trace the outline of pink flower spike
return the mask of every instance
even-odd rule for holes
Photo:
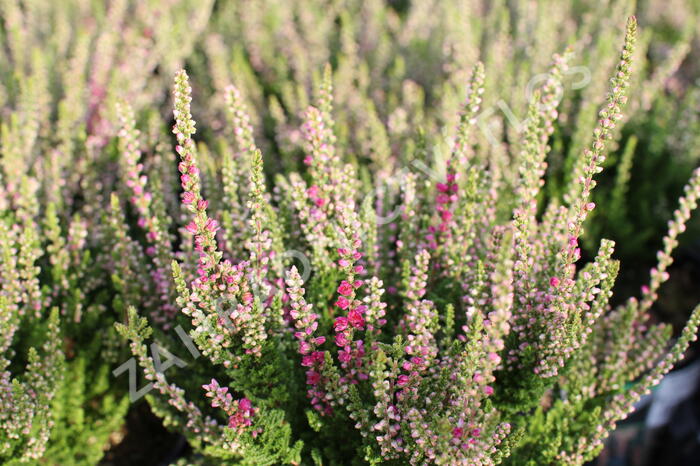
[[[555,277],[551,277],[549,281],[550,285],[555,288],[556,288],[559,286],[560,282],[559,278]]]

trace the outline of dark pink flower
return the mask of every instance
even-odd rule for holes
[[[218,229],[218,223],[216,220],[212,219],[208,219],[205,225],[205,227],[208,231],[212,232],[216,232]]]
[[[307,379],[306,382],[309,385],[317,385],[320,381],[320,374],[315,371],[311,370],[306,372]]]
[[[347,281],[343,280],[337,289],[338,293],[344,296],[349,296],[353,293],[353,288],[351,284]]]
[[[315,185],[313,185],[307,189],[307,193],[309,197],[314,198],[314,199],[318,197],[319,193],[319,187]]]
[[[314,359],[312,355],[306,355],[302,357],[302,360],[301,365],[305,367],[312,367],[314,364]]]
[[[351,353],[348,351],[340,350],[338,354],[338,358],[341,362],[346,363],[347,363],[351,361]]]
[[[340,332],[345,330],[348,326],[348,319],[345,317],[337,317],[334,323],[334,329],[336,332]]]
[[[252,408],[252,404],[250,400],[246,398],[243,398],[238,401],[238,408],[243,411],[247,412],[251,410]]]
[[[192,222],[188,223],[186,227],[185,227],[188,232],[193,233],[193,234],[197,232],[197,227],[194,221],[190,221]]]
[[[347,336],[344,332],[342,332],[335,335],[335,342],[337,346],[342,347],[348,346],[349,342]]]
[[[337,300],[335,304],[335,305],[344,310],[345,308],[346,310],[350,303],[348,299],[342,296],[339,296]]]
[[[351,325],[356,328],[360,328],[364,327],[365,321],[362,314],[355,309],[353,309],[348,312],[348,317],[347,319],[350,324]]]

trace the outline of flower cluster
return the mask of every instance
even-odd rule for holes
[[[252,418],[255,411],[250,400],[246,398],[242,398],[237,401],[234,401],[227,387],[220,387],[216,380],[212,379],[210,383],[202,386],[207,391],[206,396],[212,399],[211,406],[220,408],[229,416],[228,427],[235,430],[239,430],[245,427],[252,425]]]

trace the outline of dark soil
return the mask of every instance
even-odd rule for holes
[[[143,401],[131,406],[127,416],[126,423],[121,432],[123,437],[114,444],[106,453],[99,466],[164,466],[179,458],[187,447],[185,440],[182,436],[167,431],[163,426],[161,420],[152,413],[147,402]]]

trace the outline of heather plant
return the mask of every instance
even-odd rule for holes
[[[112,383],[110,366],[124,357],[124,351],[115,331],[109,327],[119,316],[111,313],[108,300],[109,293],[86,244],[86,222],[78,216],[70,220],[65,233],[54,205],[50,204],[41,223],[36,220],[36,203],[3,210],[2,221],[2,379],[2,420],[0,456],[5,464],[31,462],[46,457],[58,464],[94,464],[101,458],[109,436],[119,428],[128,406],[127,390]]]
[[[121,241],[120,275],[139,280],[119,280],[122,300],[130,305],[127,322],[117,326],[144,372],[147,386],[131,387],[134,398],[143,393],[167,426],[182,432],[194,448],[196,461],[241,464],[317,463],[474,464],[581,464],[598,453],[607,434],[680,358],[700,325],[700,308],[696,308],[678,340],[671,345],[669,327],[651,322],[649,311],[667,274],[674,249],[700,193],[700,171],[695,170],[680,200],[643,295],[612,309],[609,302],[620,264],[613,258],[614,242],[603,240],[594,261],[578,266],[584,223],[596,206],[591,198],[610,143],[615,141],[628,99],[637,42],[637,22],[632,17],[627,24],[624,46],[586,145],[571,163],[574,175],[563,186],[563,203],[552,197],[540,215],[537,203],[543,188],[550,142],[560,119],[561,92],[573,51],[554,56],[547,78],[533,91],[513,162],[517,175],[512,192],[490,147],[477,135],[477,117],[486,97],[484,65],[474,65],[446,160],[431,161],[427,156],[430,142],[418,133],[413,154],[430,173],[390,170],[400,190],[367,191],[351,158],[345,161],[336,129],[332,70],[326,66],[313,103],[302,113],[303,171],[277,175],[270,190],[242,92],[234,86],[225,87],[229,141],[212,148],[194,141],[197,129],[191,113],[192,89],[186,72],[177,72],[172,96],[180,204],[166,200],[173,178],[153,172],[153,183],[140,165],[139,132],[127,103],[120,104],[120,178],[139,230]],[[113,211],[120,211],[120,200],[113,196]]]
[[[134,105],[156,99],[160,80],[154,69],[176,70],[190,50],[187,41],[180,41],[177,49],[168,44],[172,30],[186,27],[193,32],[205,25],[208,11],[201,2],[175,2],[165,14],[153,15],[161,6],[153,2],[134,4],[127,2],[24,2],[2,1],[0,7],[2,47],[0,51],[0,150],[2,258],[0,281],[2,344],[0,348],[1,373],[0,456],[1,463],[96,464],[121,427],[129,402],[126,384],[115,383],[112,372],[125,358],[126,348],[114,329],[114,323],[125,318],[124,296],[117,294],[122,276],[109,279],[122,258],[116,254],[125,236],[123,218],[110,224],[111,217],[102,211],[111,181],[103,175],[116,148],[111,146],[110,103],[113,93],[129,97]]]
[[[187,462],[260,464],[435,463],[576,464],[595,455],[604,437],[643,392],[669,370],[695,332],[695,315],[668,354],[669,328],[652,323],[649,311],[697,197],[697,174],[681,189],[696,164],[697,88],[678,72],[696,36],[697,4],[689,1],[659,14],[666,2],[537,2],[427,1],[423,2],[343,1],[0,1],[0,231],[2,246],[0,285],[1,375],[0,458],[7,463],[95,464],[109,445],[119,441],[128,403],[144,396],[166,427],[185,436],[194,452]],[[652,253],[679,194],[684,194],[643,297],[613,309],[608,302],[621,256],[626,264]],[[621,60],[614,47],[625,17],[638,9],[649,27],[635,39],[631,22]],[[599,238],[608,235],[621,239],[618,247]]]

